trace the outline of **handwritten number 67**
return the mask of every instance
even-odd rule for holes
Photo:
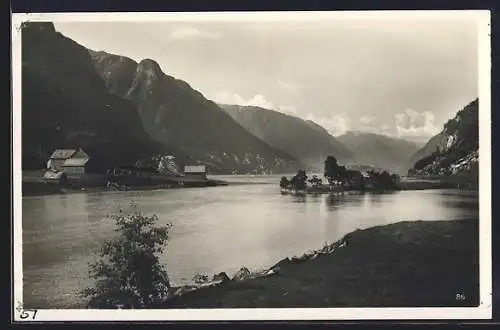
[[[32,319],[35,319],[37,312],[37,310],[23,310],[20,315],[21,320],[22,319],[26,319],[30,317],[30,315]]]

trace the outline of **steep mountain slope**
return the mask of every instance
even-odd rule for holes
[[[417,154],[422,157],[413,165],[408,174],[421,175],[453,175],[470,172],[477,174],[479,156],[478,152],[479,142],[479,129],[478,118],[479,100],[475,99],[456,114],[456,116],[445,124],[443,130],[429,141]]]
[[[160,146],[149,137],[142,126],[137,112],[132,103],[119,98],[109,93],[102,79],[95,71],[87,49],[56,31],[52,23],[33,22],[24,24],[22,32],[22,147],[23,169],[33,169],[43,167],[50,153],[57,148],[66,148],[83,147],[89,154],[98,156],[109,165],[130,164],[141,158],[148,157],[160,151]]]
[[[405,163],[406,172],[407,170],[412,168],[417,161],[430,155],[436,151],[436,149],[446,141],[446,137],[443,136],[443,132],[440,132],[429,140],[429,141],[410,157]]]
[[[191,155],[196,160],[208,165],[212,172],[219,173],[244,172],[262,173],[294,171],[302,165],[287,153],[274,149],[248,132],[217,105],[192,88],[186,83],[163,73],[158,63],[150,59],[143,60],[138,63],[126,57],[89,50],[96,70],[105,81],[109,91],[118,96],[132,101],[138,108],[143,124],[150,136],[167,147],[174,146],[183,153]]]
[[[345,162],[352,159],[352,153],[332,136],[322,127],[311,121],[306,121],[299,118],[281,113],[276,111],[253,106],[225,105],[220,105],[226,112],[247,130],[260,139],[264,141],[273,147],[285,151],[301,161],[311,170],[323,170],[323,162],[328,155],[333,155],[341,162]]]
[[[409,157],[417,151],[419,147],[417,144],[404,140],[377,134],[353,131],[350,131],[336,138],[348,148],[353,151],[356,159],[359,164],[368,165],[389,170],[393,172],[402,173],[406,173],[405,163]]]

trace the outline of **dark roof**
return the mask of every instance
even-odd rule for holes
[[[50,157],[50,159],[66,159],[70,158],[73,154],[77,152],[77,149],[56,149],[52,154]]]
[[[73,166],[77,167],[78,166],[85,166],[86,164],[89,160],[88,158],[69,158],[71,159],[66,159],[62,166],[66,166],[71,167]]]

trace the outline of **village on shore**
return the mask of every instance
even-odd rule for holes
[[[46,169],[23,173],[23,194],[41,195],[55,193],[65,193],[79,191],[112,191],[135,190],[159,188],[202,187],[228,185],[224,182],[207,178],[207,166],[202,164],[185,165],[181,171],[173,156],[165,156],[160,159],[157,167],[132,165],[124,166],[106,166],[96,157],[92,157],[81,148],[54,150],[47,162]]]

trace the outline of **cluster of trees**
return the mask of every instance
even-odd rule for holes
[[[286,189],[303,190],[307,188],[307,182],[309,182],[313,188],[317,188],[321,186],[323,181],[317,175],[313,175],[309,180],[307,176],[305,170],[299,170],[296,175],[289,180],[284,175],[281,179],[280,183],[280,187]]]
[[[335,157],[331,156],[328,156],[324,164],[324,175],[330,184],[338,184],[342,185],[346,184],[355,186],[356,188],[363,189],[365,188],[365,178],[360,171],[354,170],[348,170],[344,165],[339,165]],[[369,170],[367,173],[369,182],[371,183],[374,189],[397,189],[397,183],[400,177],[396,174],[391,174],[387,171],[377,172],[373,170]]]
[[[400,178],[397,174],[390,174],[390,173],[386,171],[378,172],[372,171],[368,171],[369,178],[372,183],[374,189],[382,190],[389,189],[393,190],[394,189],[398,189],[398,184],[397,184]]]
[[[353,180],[362,178],[361,172],[354,170],[347,170],[345,166],[339,165],[336,158],[332,156],[328,156],[324,163],[324,175],[327,179],[331,186],[332,185],[337,183],[340,184],[350,183]]]
[[[284,176],[281,178],[280,185],[281,188],[286,188],[298,190],[302,190],[306,188],[307,186],[307,178],[306,171],[304,170],[299,170],[295,176],[294,176],[289,180]]]
[[[336,158],[332,156],[328,156],[324,163],[324,176],[327,180],[330,186],[339,185],[348,185],[353,188],[362,190],[365,189],[365,178],[360,171],[347,169],[344,165],[339,165]],[[308,180],[305,170],[299,170],[296,175],[289,180],[285,177],[281,177],[280,188],[300,190],[306,189],[308,181],[314,189],[322,186],[322,179],[314,175]],[[397,189],[397,183],[399,179],[399,176],[395,174],[391,174],[386,171],[378,172],[371,170],[367,172],[368,174],[368,179],[375,190],[376,189]]]

